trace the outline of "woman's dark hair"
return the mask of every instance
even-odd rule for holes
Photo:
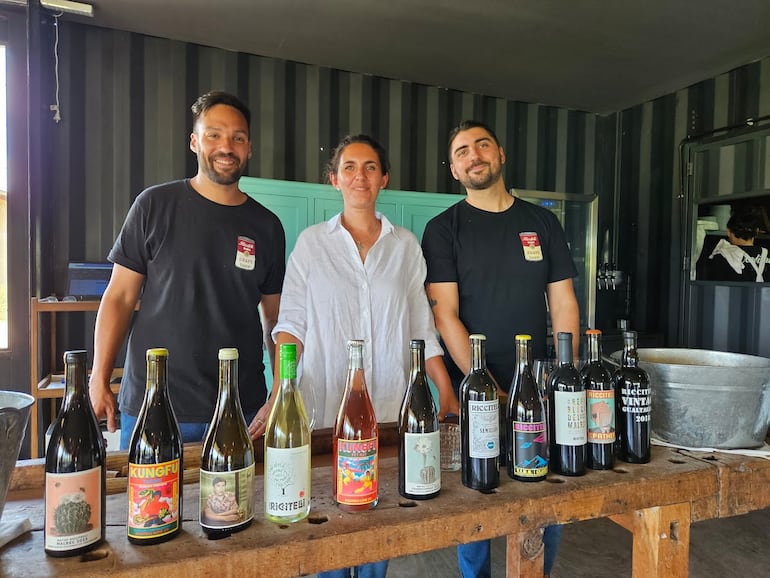
[[[388,174],[390,167],[387,152],[374,138],[364,134],[346,135],[333,151],[332,156],[326,167],[326,177],[330,182],[330,176],[336,173],[339,167],[341,155],[347,146],[358,143],[369,145],[374,150],[378,157],[383,174]]]
[[[756,237],[759,226],[759,220],[757,214],[751,210],[742,210],[738,211],[734,211],[725,226],[738,238],[744,240],[750,240]]]
[[[191,107],[192,114],[193,128],[200,117],[213,107],[220,104],[230,106],[236,109],[242,114],[246,121],[247,127],[250,127],[250,122],[251,116],[249,108],[239,99],[235,96],[222,91],[211,91],[198,97]]]
[[[450,162],[452,159],[452,152],[451,148],[454,140],[460,132],[472,129],[473,128],[480,128],[486,131],[494,141],[499,148],[500,144],[499,141],[494,131],[486,124],[482,122],[473,120],[464,120],[457,126],[450,131],[447,146],[447,151]]]

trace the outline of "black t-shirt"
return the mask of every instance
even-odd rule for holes
[[[752,264],[744,258],[743,269],[741,273],[736,272],[723,255],[719,254],[708,256],[701,254],[702,266],[702,275],[698,278],[702,280],[719,281],[755,282],[757,278],[757,272]],[[767,266],[767,256],[763,261],[762,254],[762,247],[758,246],[741,246],[740,248],[746,254],[747,258],[751,259],[760,270],[765,281],[770,280],[770,267]]]
[[[275,215],[250,197],[239,206],[220,205],[200,196],[186,179],[152,187],[139,194],[108,257],[112,261],[145,276],[140,310],[135,314],[129,334],[126,361],[119,397],[121,412],[136,416],[140,410],[145,390],[146,368],[145,354],[148,348],[163,347],[169,349],[168,368],[169,394],[179,422],[207,423],[213,415],[218,391],[218,348],[236,346],[239,350],[239,392],[244,414],[255,413],[265,401],[266,389],[263,372],[263,337],[258,307],[262,294],[280,294],[285,270],[285,238],[281,223]]]
[[[464,200],[454,205],[432,219],[426,226],[422,243],[427,265],[427,283],[457,282],[459,294],[459,316],[469,333],[483,333],[487,336],[486,346],[487,364],[502,388],[507,391],[513,377],[515,361],[515,334],[524,333],[532,335],[532,358],[545,357],[546,351],[547,311],[545,291],[548,284],[577,276],[562,227],[553,213],[517,197],[509,210],[498,213],[484,211],[473,207]],[[447,352],[445,359],[456,392],[463,376]]]

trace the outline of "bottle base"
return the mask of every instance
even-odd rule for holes
[[[436,497],[440,494],[440,490],[429,494],[424,494],[420,495],[416,494],[403,493],[399,492],[399,495],[404,498],[414,500],[427,500],[432,499]]]
[[[310,512],[309,507],[307,510],[291,516],[274,516],[266,514],[263,516],[266,520],[276,524],[290,524],[298,522],[304,520],[308,516]]]
[[[46,555],[56,558],[60,558],[76,556],[84,554],[95,549],[104,543],[104,538],[100,538],[97,542],[78,548],[70,550],[62,551],[45,549]]]
[[[352,513],[366,511],[373,509],[378,503],[378,499],[366,504],[353,505],[345,504],[337,502],[337,507],[343,511]]]
[[[640,458],[633,456],[619,456],[619,460],[627,463],[638,464],[645,464],[650,462],[651,458],[652,457]]]
[[[201,526],[202,530],[209,540],[216,540],[228,537],[232,534],[246,529],[252,524],[253,518],[245,522],[235,526],[223,528],[210,528]]]
[[[165,542],[170,540],[178,536],[181,532],[181,527],[172,533],[157,537],[145,539],[128,536],[128,540],[131,544],[136,545],[142,546],[149,545],[153,545]]]

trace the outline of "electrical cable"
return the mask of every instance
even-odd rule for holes
[[[57,124],[61,121],[60,103],[59,94],[60,87],[59,78],[59,61],[58,50],[59,38],[58,19],[63,15],[63,11],[53,14],[54,22],[54,55],[55,87],[55,103],[49,107],[52,112],[54,112],[53,119]]]

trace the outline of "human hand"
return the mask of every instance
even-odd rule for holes
[[[460,411],[460,405],[458,400],[453,391],[439,394],[439,404],[440,410],[438,416],[439,421],[444,421],[447,415],[459,415]]]
[[[110,388],[109,383],[99,383],[93,377],[89,384],[89,396],[97,421],[106,417],[107,427],[109,432],[115,432],[117,428],[116,419],[118,405],[115,396]]]
[[[260,409],[247,428],[251,439],[255,441],[264,434],[269,414],[272,407],[272,404],[269,399]]]

